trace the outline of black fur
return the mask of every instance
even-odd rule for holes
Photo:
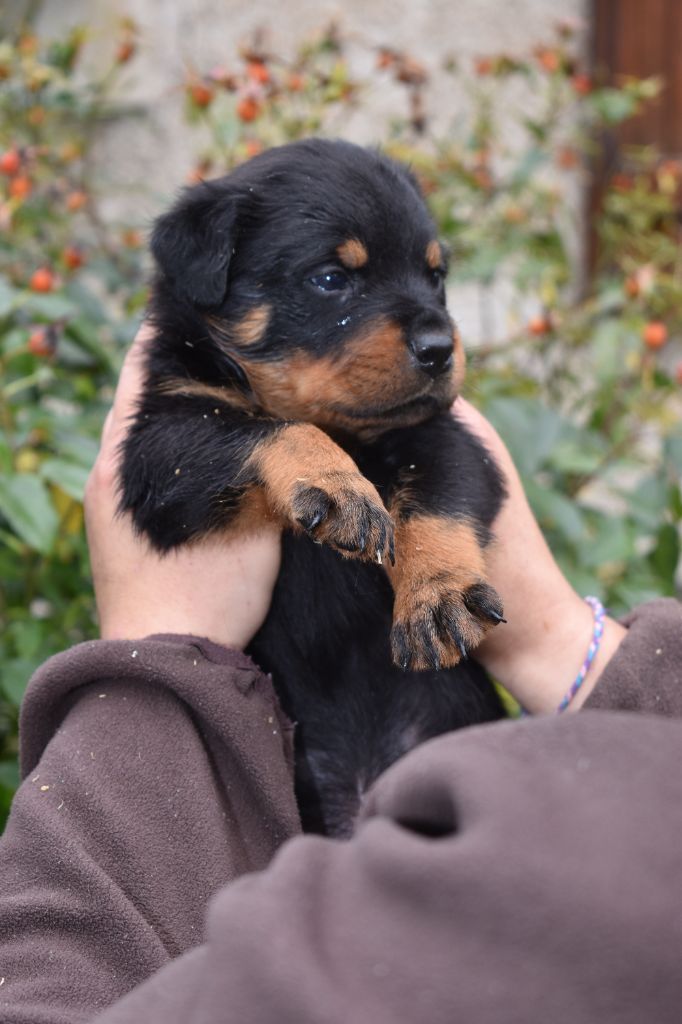
[[[444,347],[453,332],[444,297],[444,262],[424,259],[435,232],[414,179],[406,169],[377,153],[344,143],[312,140],[269,151],[220,180],[190,188],[156,226],[151,247],[158,265],[150,311],[155,330],[140,409],[124,447],[121,508],[132,511],[135,524],[162,552],[216,530],[225,530],[240,517],[246,497],[267,486],[258,457],[268,444],[284,439],[292,421],[314,423],[354,460],[363,476],[375,485],[386,508],[356,485],[352,472],[339,493],[304,484],[284,516],[283,564],[268,619],[249,649],[260,666],[270,672],[285,710],[296,723],[297,791],[305,828],[341,835],[349,833],[364,790],[400,755],[429,736],[502,716],[502,707],[485,673],[471,660],[437,671],[444,650],[466,648],[468,618],[485,630],[501,618],[499,598],[482,577],[466,587],[457,604],[444,601],[405,626],[393,623],[393,591],[384,567],[373,560],[392,556],[393,526],[433,516],[437,524],[468,525],[483,548],[503,496],[502,480],[490,456],[449,414],[455,371]],[[348,239],[361,241],[367,260],[350,267],[337,254]],[[317,395],[313,383],[334,378],[328,394]],[[417,645],[423,670],[411,670]],[[320,534],[337,517],[338,531]]]

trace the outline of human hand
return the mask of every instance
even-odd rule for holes
[[[129,515],[118,515],[117,473],[120,447],[141,390],[145,348],[151,329],[143,325],[126,357],[111,410],[104,425],[101,448],[85,489],[85,517],[101,636],[106,639],[137,639],[156,633],[175,633],[197,635],[227,646],[244,648],[261,626],[268,611],[280,561],[279,529],[274,528],[262,533],[231,538],[213,536],[162,555],[152,549],[146,538],[135,533]]]
[[[529,712],[553,712],[577,675],[587,651],[593,628],[593,612],[563,576],[548,547],[529,506],[518,473],[502,440],[485,418],[469,403],[459,397],[454,408],[455,418],[479,438],[494,457],[506,479],[508,496],[493,525],[494,539],[487,551],[488,578],[502,598],[507,624],[499,624],[476,650],[476,658]],[[600,648],[584,682],[568,707],[575,711],[583,704],[627,631],[618,623],[607,617]]]

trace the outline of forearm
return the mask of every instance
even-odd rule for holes
[[[22,712],[22,764],[25,777],[0,846],[0,959],[4,981],[0,989],[3,1022],[59,1023],[85,1019],[124,994],[159,967],[201,941],[206,903],[222,884],[268,863],[281,842],[299,830],[289,763],[290,732],[276,705],[270,684],[243,654],[201,641],[175,638],[84,644],[46,663],[31,683]]]
[[[413,751],[388,771],[374,787],[356,835],[346,842],[304,836],[286,845],[268,869],[227,887],[211,902],[205,946],[175,962],[102,1016],[98,1024],[233,1024],[312,1024],[351,1020],[357,1024],[404,1024],[425,1020],[516,1020],[537,1024],[549,1020],[574,1024],[638,1024],[645,1019],[670,1024],[678,1021],[682,986],[677,950],[682,900],[678,881],[682,867],[682,787],[678,773],[681,723],[629,716],[588,714],[486,726],[443,736]]]

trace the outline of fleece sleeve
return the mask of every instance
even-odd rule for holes
[[[682,722],[622,713],[586,713],[477,727],[431,740],[394,765],[374,786],[357,833],[348,842],[305,836],[287,842],[266,871],[242,877],[212,899],[203,947],[172,963],[96,1020],[98,1024],[427,1024],[454,1023],[503,1024],[678,1024],[682,999],[679,953],[682,939]]]
[[[90,1019],[174,957],[203,942],[206,905],[220,887],[244,873],[266,866],[283,841],[300,830],[293,792],[291,764],[291,728],[280,713],[270,683],[243,654],[192,638],[158,638],[131,643],[123,641],[86,643],[48,661],[31,681],[22,710],[22,780],[0,848],[0,1018],[4,1024],[63,1024]]]
[[[660,599],[638,607],[622,621],[628,630],[616,653],[604,670],[595,688],[585,702],[585,708],[633,711],[658,715],[682,717],[682,603],[672,599]]]

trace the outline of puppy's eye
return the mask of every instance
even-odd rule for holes
[[[431,283],[437,288],[443,284],[447,274],[446,268],[441,267],[430,270]]]
[[[350,281],[347,275],[339,270],[330,270],[321,274],[315,275],[309,279],[310,283],[316,288],[324,292],[336,292],[344,290],[350,285]]]

